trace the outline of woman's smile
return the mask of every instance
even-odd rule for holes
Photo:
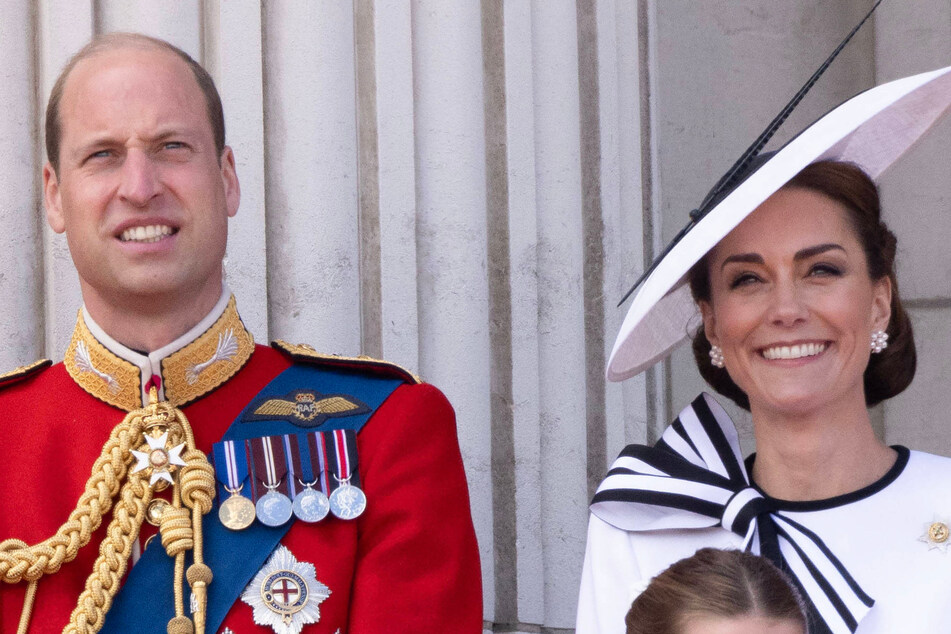
[[[758,352],[767,360],[796,360],[816,357],[822,354],[826,349],[829,342],[825,341],[818,342],[806,342],[787,344],[774,344],[763,348]]]

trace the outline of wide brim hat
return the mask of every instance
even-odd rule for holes
[[[703,216],[666,252],[640,287],[629,308],[609,359],[606,375],[610,381],[620,381],[638,374],[664,358],[700,324],[699,314],[687,284],[687,272],[708,252],[758,207],[806,167],[814,162],[829,160],[852,163],[876,180],[951,108],[951,70],[950,66],[944,68],[893,81],[868,90],[846,101],[813,123],[771,156]]]

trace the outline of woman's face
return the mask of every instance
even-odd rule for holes
[[[886,328],[890,315],[891,286],[887,278],[871,281],[863,248],[849,223],[848,212],[840,203],[812,190],[793,188],[779,190],[720,242],[709,257],[711,302],[701,302],[705,331],[711,343],[720,346],[731,378],[749,397],[752,410],[770,410],[783,413],[808,413],[841,399],[860,399],[864,406],[863,373],[869,361],[871,332]]]
[[[802,625],[792,620],[779,620],[756,616],[728,617],[708,616],[704,615],[692,617],[686,621],[681,629],[681,634],[806,634]]]

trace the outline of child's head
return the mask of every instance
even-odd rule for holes
[[[703,548],[691,557],[677,562],[653,579],[645,591],[635,599],[626,619],[628,634],[807,634],[808,628],[802,600],[786,576],[766,559],[746,552]]]

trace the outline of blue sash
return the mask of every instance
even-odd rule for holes
[[[273,435],[301,433],[307,431],[289,422],[273,420],[242,422],[252,405],[262,397],[281,397],[298,388],[310,388],[325,393],[341,393],[353,395],[368,406],[369,411],[352,416],[330,419],[320,431],[332,429],[352,429],[358,432],[377,409],[403,381],[306,365],[294,365],[275,377],[245,408],[225,433],[221,440],[242,440]],[[217,520],[217,507],[203,519],[204,559],[213,571],[214,578],[208,589],[207,633],[217,632],[229,610],[289,529],[294,520],[280,527],[269,527],[257,522],[243,531],[230,531]],[[101,632],[105,634],[125,634],[132,631],[141,634],[165,634],[168,622],[174,615],[173,577],[175,560],[168,556],[158,540],[153,540],[129,574],[108,612]],[[186,590],[186,613],[188,613],[188,598]]]

